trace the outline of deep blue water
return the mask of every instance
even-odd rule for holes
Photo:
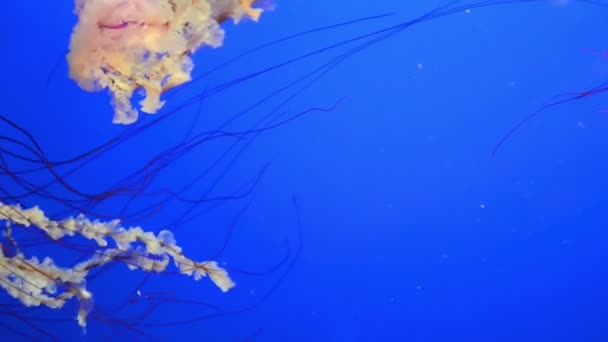
[[[100,156],[64,179],[87,194],[105,190],[171,147],[236,117],[224,130],[241,133],[208,140],[168,166],[149,184],[149,193],[186,188],[178,200],[166,201],[162,195],[108,198],[95,211],[116,218],[163,201],[163,208],[131,224],[151,230],[171,229],[186,253],[199,261],[214,257],[231,271],[238,287],[224,295],[205,279],[198,282],[180,275],[155,275],[143,282],[144,274],[117,264],[88,282],[96,304],[85,336],[73,319],[77,310],[73,302],[63,310],[23,309],[5,294],[1,294],[0,341],[56,338],[62,341],[143,340],[184,341],[608,341],[608,232],[607,161],[608,104],[604,93],[594,94],[547,109],[514,133],[494,156],[491,149],[522,118],[565,93],[580,94],[608,81],[607,4],[581,1],[533,1],[487,6],[414,23],[378,42],[370,33],[413,20],[443,5],[448,1],[364,1],[278,0],[275,11],[264,13],[259,23],[226,24],[226,41],[220,49],[205,48],[196,54],[194,76],[202,74],[248,50],[299,32],[386,12],[392,15],[310,33],[256,50],[193,83],[169,92],[167,105],[159,114],[145,117],[130,130],[172,113],[168,118]],[[68,78],[64,56],[75,20],[72,1],[8,1],[2,9],[2,115],[30,132],[50,160],[66,160],[123,133],[125,128],[111,124],[112,111],[106,93],[85,93]],[[50,256],[66,267],[84,258],[83,254],[49,243],[23,247],[27,255]],[[76,213],[54,200],[30,194],[18,200],[25,206],[38,205],[59,218]],[[273,66],[281,66],[211,95],[211,88]],[[1,199],[22,189],[4,172],[0,177]],[[48,172],[22,174],[29,183],[42,184],[52,179]],[[57,183],[48,189],[59,198],[76,197]],[[8,125],[0,125],[1,136],[27,139]],[[17,169],[25,166],[2,151],[3,165]],[[186,108],[174,109],[202,93],[203,99]],[[476,1],[461,1],[448,8],[473,6]],[[28,154],[3,140],[0,147]],[[298,80],[293,87],[272,96],[276,90]],[[41,236],[29,232],[21,237],[41,241]],[[333,60],[336,64],[301,78]],[[270,129],[245,134],[241,132],[262,127]],[[188,200],[208,199],[194,206]]]

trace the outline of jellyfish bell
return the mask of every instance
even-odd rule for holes
[[[78,22],[74,28],[70,43],[70,50],[67,57],[70,70],[70,76],[81,88],[90,91],[108,90],[112,98],[114,113],[113,123],[130,124],[138,120],[138,111],[130,104],[133,92],[140,88],[145,90],[145,98],[140,102],[141,112],[156,113],[165,103],[159,98],[163,92],[190,80],[193,64],[190,55],[204,46],[217,47],[222,44],[224,33],[220,23],[230,18],[236,23],[246,18],[257,21],[262,12],[262,8],[253,8],[254,0],[229,0],[225,1],[189,0],[77,0],[75,12],[78,16]]]

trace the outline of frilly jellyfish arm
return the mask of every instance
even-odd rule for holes
[[[145,97],[140,103],[142,112],[155,113],[164,105],[159,96],[166,90],[189,81],[193,66],[190,55],[203,46],[220,47],[225,33],[219,24],[230,17],[237,23],[247,17],[257,22],[262,10],[252,8],[255,0],[76,0],[75,12],[79,19],[73,31],[70,44],[70,51],[67,57],[70,70],[70,76],[82,88],[89,91],[109,90],[114,110],[114,124],[130,124],[137,120],[139,111],[130,104],[133,93],[138,88],[145,90]]]
[[[92,293],[86,289],[86,280],[90,272],[112,262],[120,262],[126,264],[132,270],[138,269],[148,272],[164,272],[171,260],[181,273],[190,276],[197,280],[208,275],[215,285],[225,292],[235,286],[227,272],[214,261],[196,262],[185,256],[170,231],[164,230],[156,234],[144,231],[139,227],[123,228],[118,220],[106,222],[91,221],[83,215],[58,221],[51,220],[37,207],[25,209],[18,205],[8,205],[0,202],[0,223],[4,222],[7,228],[5,233],[12,244],[17,245],[11,235],[11,226],[40,229],[53,240],[59,240],[65,237],[78,235],[87,239],[95,241],[99,248],[90,258],[71,267],[60,267],[54,264],[52,258],[46,257],[41,261],[35,256],[27,257],[17,249],[16,255],[7,255],[0,247],[0,286],[11,296],[17,299],[25,306],[44,306],[54,309],[60,309],[69,299],[76,298],[80,304],[77,316],[78,325],[85,328],[87,315],[93,307]]]

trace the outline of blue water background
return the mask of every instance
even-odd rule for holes
[[[575,2],[538,1],[480,8],[417,24],[350,57],[280,110],[292,115],[312,107],[328,108],[344,98],[332,112],[313,112],[259,136],[237,160],[214,194],[230,193],[251,182],[264,166],[270,164],[251,196],[210,209],[175,231],[176,239],[194,259],[210,258],[222,243],[228,224],[246,207],[220,263],[256,272],[268,269],[302,245],[300,257],[277,289],[272,288],[286,268],[263,276],[235,275],[236,289],[223,295],[204,280],[195,283],[185,276],[159,276],[150,280],[146,291],[173,291],[179,296],[236,308],[251,305],[272,289],[272,295],[252,311],[185,325],[144,330],[164,341],[278,341],[608,341],[608,251],[607,142],[608,120],[606,95],[598,94],[548,110],[513,135],[493,158],[492,147],[518,121],[559,94],[586,91],[608,79],[608,58],[587,51],[608,51],[608,7]],[[49,155],[59,160],[86,150],[123,131],[110,123],[112,114],[106,93],[85,93],[67,78],[67,67],[62,60],[75,19],[70,1],[11,1],[2,6],[2,114],[30,130]],[[352,37],[415,18],[447,2],[389,0],[377,1],[281,1],[257,23],[227,24],[224,47],[199,51],[195,57],[195,76],[246,50],[293,33],[369,15],[394,12],[393,16],[306,36],[261,50],[174,94],[167,104],[167,111],[201,90]],[[99,189],[109,185],[183,136],[198,113],[195,105],[156,129],[102,158],[70,181],[85,189]],[[196,130],[208,129],[284,84],[347,50],[348,46],[290,64],[203,101]],[[101,307],[136,287],[142,276],[119,265],[89,285]],[[158,184],[180,186],[226,147],[228,142],[217,142],[194,152],[161,176]],[[75,322],[37,323],[64,341],[99,341],[119,328],[92,322],[84,337]],[[161,322],[209,311],[198,306],[174,303],[159,307],[150,321]],[[140,224],[156,231],[180,211],[178,205]],[[246,128],[274,107],[269,103],[239,119],[234,129]],[[13,318],[1,317],[2,322],[31,333],[30,327]],[[30,197],[24,203],[59,210],[56,204]],[[19,341],[22,337],[0,329],[1,341]],[[202,183],[193,188],[192,197],[209,184]],[[53,311],[41,310],[41,317],[53,318]],[[119,334],[114,340],[130,340],[129,334]],[[30,250],[44,255],[45,246]],[[69,252],[59,257],[74,261]],[[116,210],[110,202],[103,210]],[[3,295],[2,303],[15,303]]]

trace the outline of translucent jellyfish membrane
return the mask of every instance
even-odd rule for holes
[[[203,46],[220,47],[225,33],[219,25],[230,17],[237,23],[247,18],[257,21],[263,10],[251,8],[256,0],[76,0],[75,12],[79,18],[71,36],[70,49],[67,57],[70,69],[70,76],[82,88],[88,91],[100,91],[106,88],[111,93],[114,112],[113,122],[117,124],[130,124],[137,121],[139,111],[130,104],[133,92],[138,89],[145,89],[145,97],[140,102],[142,112],[155,113],[164,105],[159,96],[166,90],[189,81],[193,65],[190,55]]]

